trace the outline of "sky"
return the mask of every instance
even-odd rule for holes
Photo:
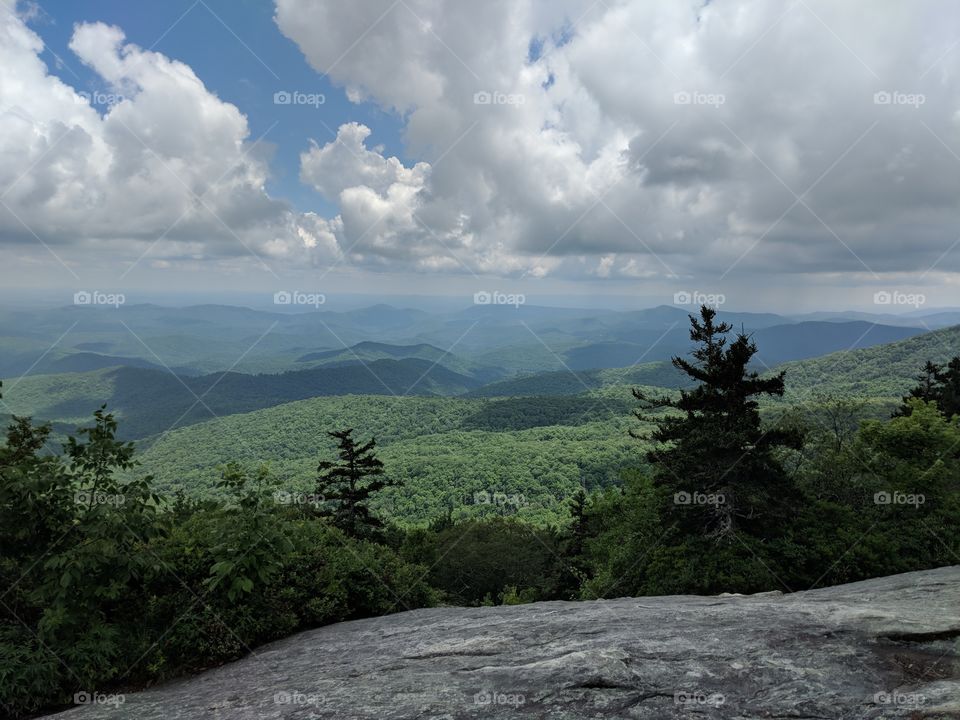
[[[124,290],[127,296],[204,292],[451,295],[464,298],[495,291],[595,305],[598,297],[641,297],[653,304],[709,295],[739,309],[912,311],[960,304],[960,8],[947,0],[879,4],[862,0],[676,0],[364,0],[169,0],[158,4],[117,0],[0,2],[0,287],[13,294]]]

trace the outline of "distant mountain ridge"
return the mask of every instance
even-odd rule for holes
[[[782,364],[776,369],[786,371],[787,400],[792,394],[812,390],[842,394],[893,397],[899,397],[916,385],[916,377],[927,360],[944,363],[960,353],[960,324],[888,344],[862,349],[834,353],[815,358]]]
[[[382,358],[421,357],[440,361],[448,368],[489,381],[497,378],[481,369],[502,369],[504,375],[611,367],[665,359],[689,350],[688,315],[697,308],[666,305],[627,311],[521,305],[473,305],[469,296],[443,313],[380,304],[346,311],[284,306],[281,311],[211,304],[179,308],[134,303],[113,308],[85,306],[0,310],[0,377],[91,369],[121,362],[130,366],[171,368],[181,375],[199,375],[231,369],[246,373],[276,373],[306,365],[356,360],[351,350],[365,362]],[[903,339],[895,333],[921,333],[960,317],[955,308],[908,314],[827,313],[793,317],[768,313],[735,312],[720,308],[720,319],[756,335],[766,364],[814,356],[854,346],[863,332],[851,322],[864,322],[877,326],[866,336],[872,343]]]
[[[273,374],[252,375],[232,372],[193,377],[177,376],[165,370],[128,367],[109,368],[86,373],[30,376],[4,388],[4,402],[16,414],[31,415],[40,419],[85,421],[94,409],[105,402],[121,421],[120,433],[125,439],[140,438],[169,429],[237,413],[243,413],[306,398],[339,395],[415,395],[420,396],[459,395],[480,386],[480,381],[424,359],[409,358],[400,360],[386,359],[352,365],[324,367]]]

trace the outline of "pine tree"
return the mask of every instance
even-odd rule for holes
[[[386,487],[398,485],[398,481],[384,478],[383,464],[375,455],[376,442],[374,438],[362,445],[352,438],[353,428],[327,433],[338,442],[338,462],[320,461],[315,490],[326,502],[321,514],[331,518],[334,524],[352,537],[369,539],[378,537],[383,523],[371,513],[368,504],[373,495]]]
[[[928,360],[920,374],[916,378],[918,385],[910,391],[908,395],[902,397],[903,405],[894,412],[893,417],[908,416],[912,410],[910,400],[917,399],[934,403],[940,406],[943,396],[946,379],[942,366]]]
[[[940,410],[948,419],[960,413],[960,356],[956,356],[947,364],[947,369],[944,375],[944,386],[938,406]]]
[[[692,389],[681,390],[679,399],[651,397],[635,389],[632,394],[646,406],[635,414],[640,420],[656,422],[657,428],[652,437],[657,444],[647,455],[655,466],[654,481],[660,492],[661,510],[684,533],[721,538],[740,530],[762,537],[776,530],[778,522],[792,512],[789,504],[795,496],[793,485],[773,452],[780,446],[800,447],[800,437],[790,430],[762,430],[756,397],[763,395],[782,396],[784,392],[784,373],[765,378],[747,368],[758,347],[742,331],[729,346],[726,336],[732,329],[728,323],[715,323],[716,310],[702,306],[699,319],[691,316],[691,340],[699,344],[692,353],[693,361],[674,356],[673,365],[698,384]],[[651,409],[667,409],[668,413],[653,418],[648,414]]]
[[[588,499],[585,491],[582,486],[569,502],[568,508],[572,521],[568,534],[568,541],[566,552],[568,558],[579,558],[583,554],[587,531],[587,513]]]
[[[945,366],[927,361],[922,371],[916,378],[918,385],[902,398],[903,402],[902,406],[893,413],[893,417],[902,417],[911,415],[913,407],[911,400],[919,399],[936,405],[940,411],[948,418],[960,413],[960,356],[956,356]]]

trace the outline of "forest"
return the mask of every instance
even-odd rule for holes
[[[256,412],[225,431],[215,422],[182,428],[148,449],[151,468],[169,465],[163,477],[146,471],[132,442],[122,439],[118,419],[105,406],[52,452],[50,425],[14,417],[0,449],[0,587],[9,588],[0,599],[0,690],[5,714],[18,717],[67,704],[78,689],[141,687],[238,658],[265,642],[327,623],[441,604],[485,605],[659,594],[790,591],[955,563],[960,550],[960,358],[915,365],[913,388],[892,407],[856,395],[822,392],[804,404],[790,399],[790,363],[773,373],[755,370],[756,342],[705,307],[690,321],[691,357],[674,357],[671,370],[684,379],[667,387],[613,382],[580,394],[501,399],[405,398],[414,412],[398,414],[395,398],[349,396],[295,402],[300,420],[290,423],[289,404]],[[215,456],[217,480],[197,493],[171,481],[195,464],[214,428],[227,433],[236,456]],[[251,462],[265,445],[285,446],[289,462],[276,466]],[[830,356],[799,367],[812,375]],[[504,467],[526,467],[504,484]]]

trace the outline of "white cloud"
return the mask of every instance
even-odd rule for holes
[[[102,79],[103,87],[92,93],[77,90],[51,74],[41,59],[42,39],[12,13],[0,13],[0,157],[0,200],[0,231],[6,240],[35,243],[37,236],[51,247],[69,244],[133,259],[151,248],[147,257],[164,261],[257,257],[301,262],[337,256],[338,251],[327,221],[312,215],[297,215],[286,203],[270,198],[264,190],[269,170],[263,154],[250,143],[248,123],[238,108],[211,93],[188,65],[126,43],[122,30],[99,23],[77,25],[70,41],[70,50]]]
[[[270,167],[264,149],[254,146],[243,110],[216,97],[188,65],[128,43],[121,29],[97,23],[78,26],[69,45],[76,58],[96,73],[112,106],[91,102],[45,67],[40,37],[9,12],[0,17],[0,201],[0,237],[7,248],[42,241],[135,259],[161,237],[145,259],[169,265],[206,260],[234,267],[255,254],[270,263],[308,266],[335,261],[382,270],[644,280],[694,276],[816,274],[833,278],[936,270],[929,278],[960,270],[960,247],[949,253],[960,225],[960,87],[954,29],[959,10],[947,0],[924,0],[908,5],[812,0],[788,5],[770,0],[682,0],[671,2],[564,0],[365,0],[276,0],[276,26],[354,102],[371,102],[402,121],[405,162],[378,146],[378,125],[344,122],[335,141],[301,148],[300,180],[337,208],[332,219],[298,211],[265,191]]]
[[[479,3],[421,0],[344,3],[327,0],[276,0],[276,23],[301,49],[312,66],[348,90],[350,96],[403,114],[408,153],[425,161],[409,168],[364,145],[368,132],[359,125],[341,127],[339,142],[304,153],[303,177],[327,197],[337,198],[343,219],[342,246],[357,245],[365,262],[408,260],[417,267],[446,269],[451,255],[472,269],[639,278],[702,273],[801,273],[925,271],[956,239],[960,185],[960,127],[956,122],[960,91],[951,26],[958,10],[945,0],[925,0],[909,7],[823,0],[798,3],[687,0],[682,2],[501,0]],[[880,91],[925,97],[923,105],[875,102]],[[960,269],[960,252],[941,260],[937,270]],[[426,219],[443,244],[423,232],[416,218]],[[587,266],[575,259],[586,254],[596,259]]]
[[[339,199],[344,191],[352,188],[365,187],[380,195],[388,194],[393,185],[402,185],[417,189],[422,188],[430,169],[428,163],[419,163],[408,170],[396,157],[384,158],[379,147],[369,151],[364,145],[371,132],[368,127],[354,122],[340,126],[336,140],[321,148],[314,143],[311,149],[301,155],[301,179],[332,200]]]

